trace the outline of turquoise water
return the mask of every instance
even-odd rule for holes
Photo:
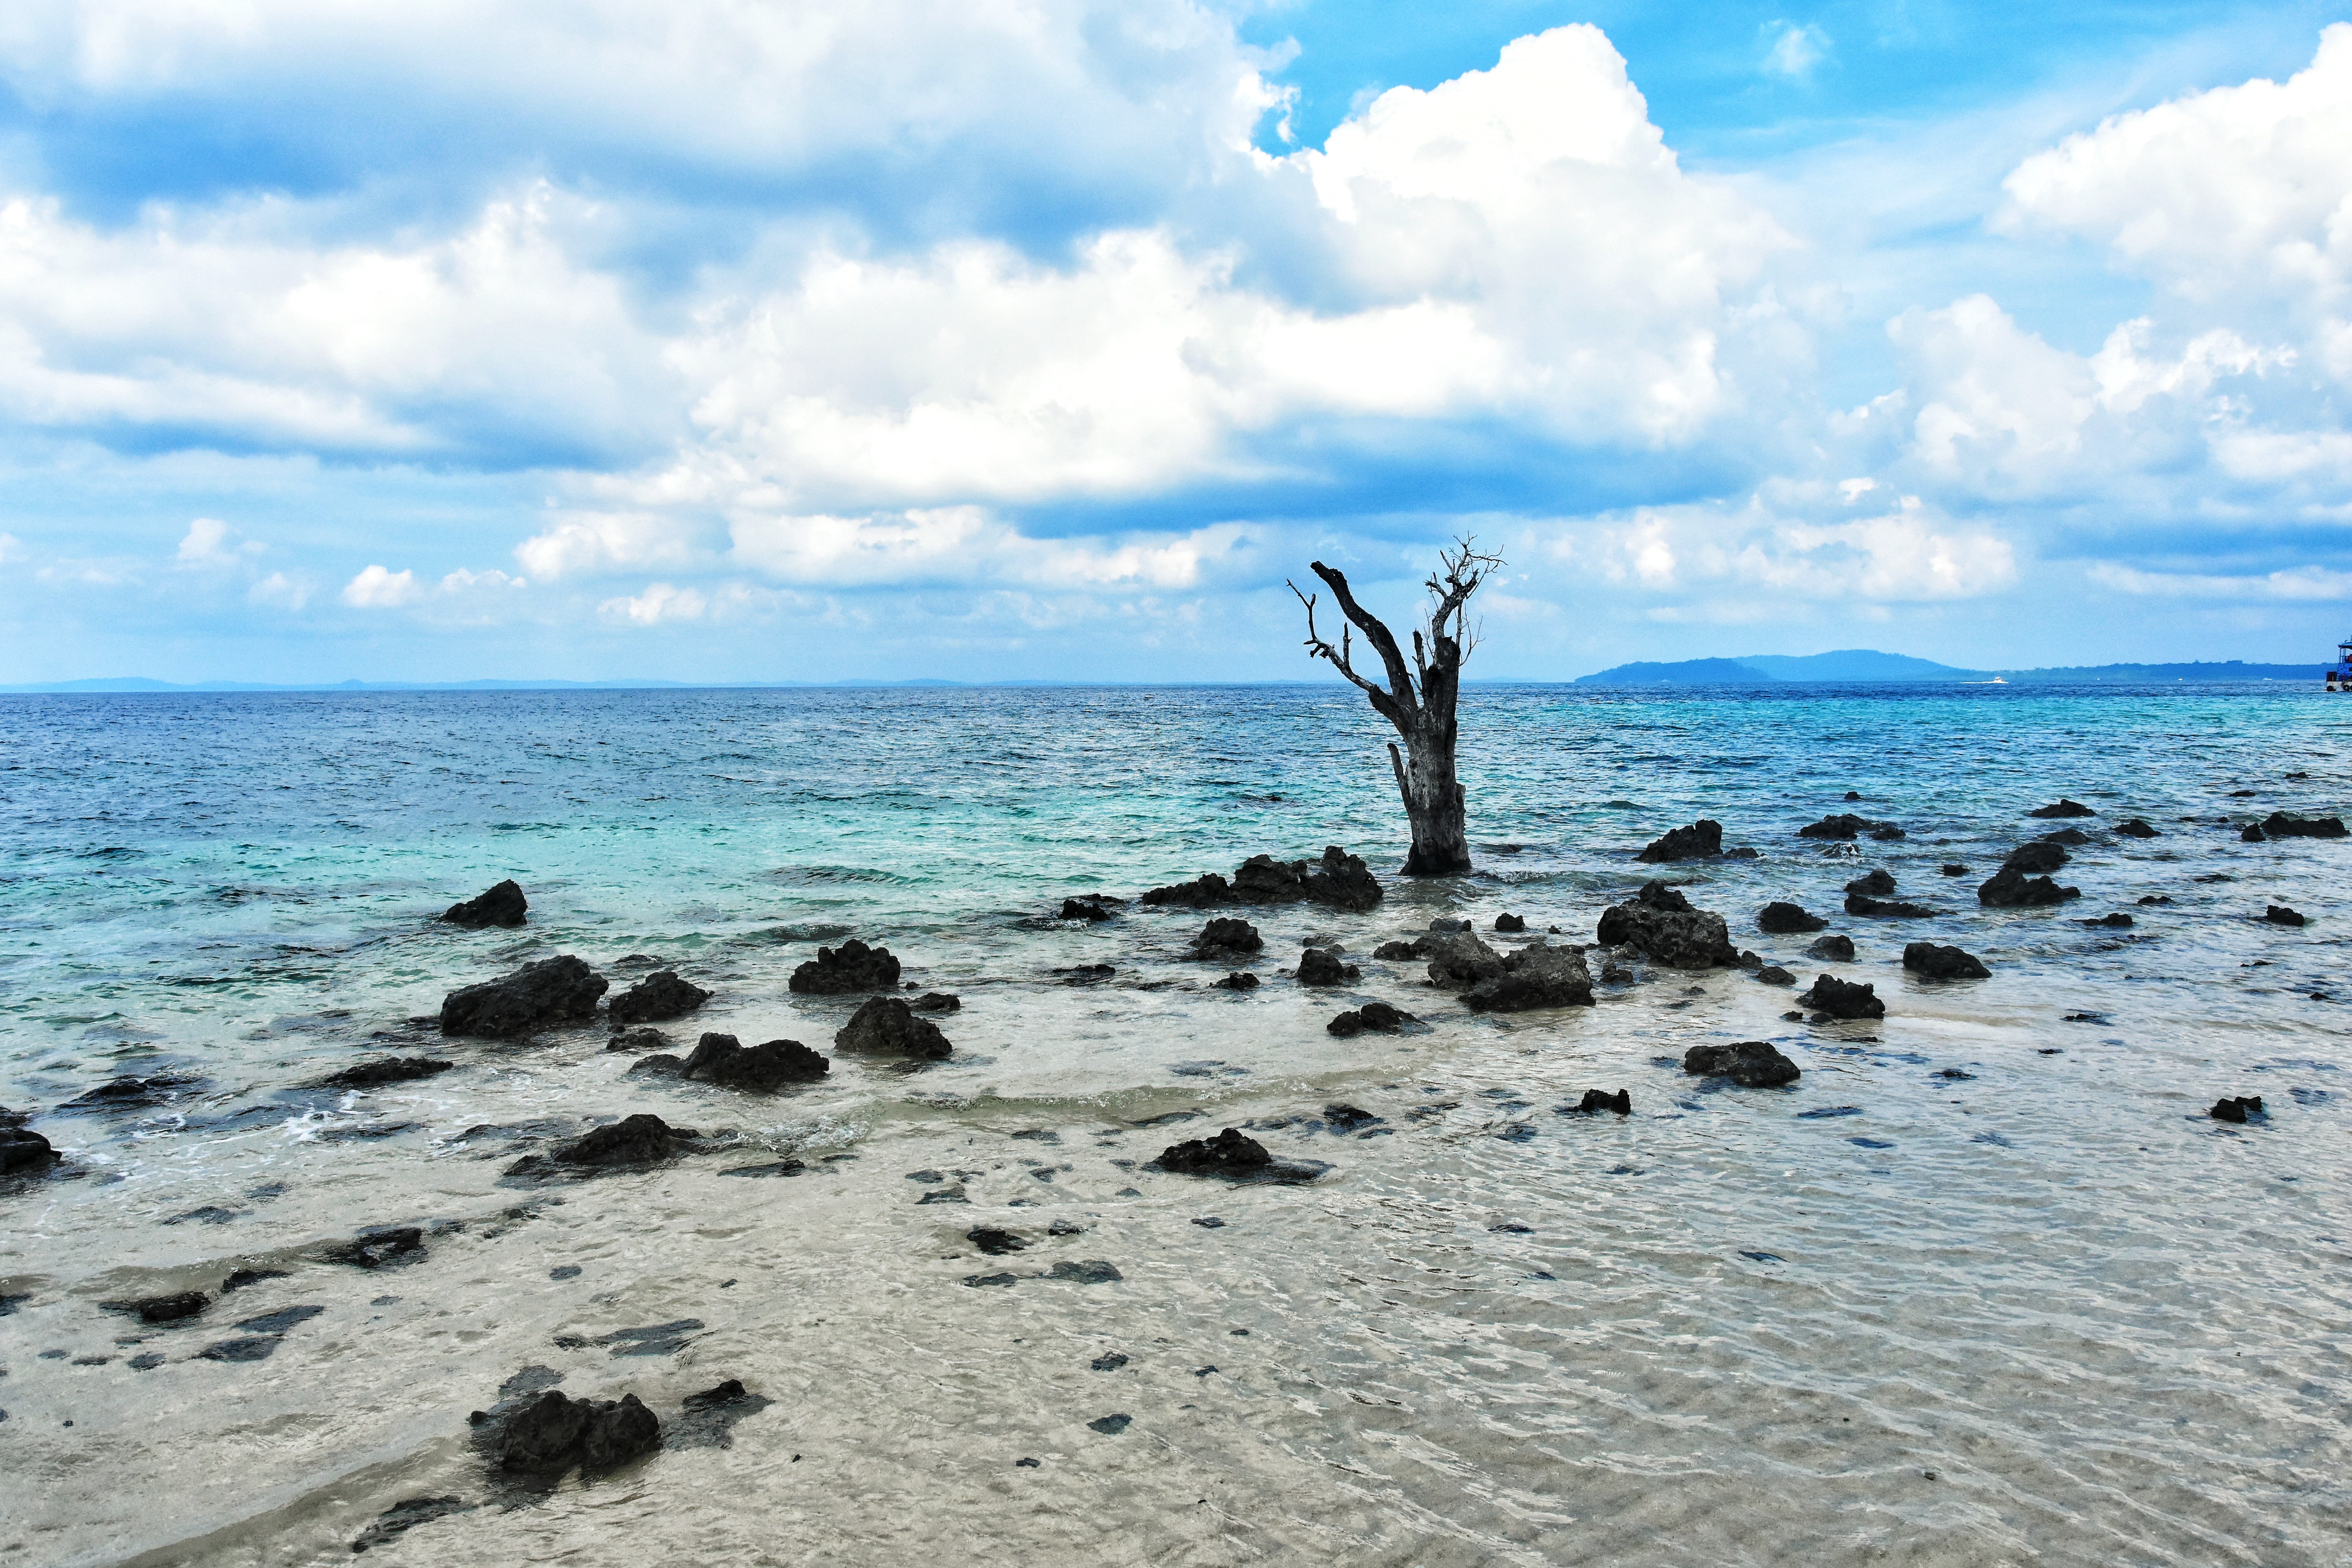
[[[1066,893],[1142,888],[1340,843],[1388,874],[1405,848],[1376,717],[1334,688],[1330,687],[0,698],[0,1099],[70,1154],[65,1175],[1,1194],[0,1292],[26,1299],[0,1325],[0,1436],[46,1483],[0,1521],[40,1562],[322,1560],[397,1496],[473,1489],[461,1419],[522,1363],[554,1363],[577,1393],[676,1395],[732,1374],[779,1400],[725,1451],[665,1454],[627,1493],[572,1487],[538,1508],[440,1521],[393,1550],[490,1563],[572,1550],[625,1510],[647,1549],[882,1562],[940,1547],[1142,1562],[1276,1560],[1310,1551],[1363,1561],[2338,1561],[2343,1532],[2345,1002],[2344,842],[2240,843],[2238,822],[2352,805],[2352,705],[2304,690],[1806,688],[1761,693],[1473,687],[1464,703],[1475,876],[1391,887],[1374,915],[1268,910],[1258,993],[1213,992],[1182,949],[1202,916],[1158,910],[1086,928],[1049,919]],[[828,1042],[848,1008],[783,987],[818,942],[850,933],[893,948],[918,985],[961,994],[951,1060],[915,1073],[839,1058],[829,1083],[771,1100],[632,1078],[593,1027],[517,1046],[440,1041],[425,1023],[448,988],[567,951],[624,983],[658,959],[718,994],[678,1029]],[[1439,917],[1517,913],[1574,942],[1642,879],[1641,845],[1703,814],[1759,857],[1672,868],[1745,945],[1811,979],[1803,942],[1754,930],[1772,898],[1832,915],[1891,1010],[1883,1025],[1810,1026],[1743,973],[1650,973],[1570,1014],[1476,1019],[1370,951]],[[584,1187],[515,1223],[499,1127],[570,1126],[643,1109],[814,1166],[792,1182],[722,1181],[722,1156]],[[1132,1123],[1197,1110],[1192,1130],[1315,1114],[1341,1099],[1387,1118],[1382,1137],[1344,1142],[1301,1121],[1261,1135],[1338,1169],[1315,1187],[1222,1194],[1130,1169],[1166,1136]],[[139,1334],[94,1305],[277,1261],[289,1279],[254,1289],[330,1308],[261,1364],[204,1361],[205,1328]],[[1043,1227],[1049,1210],[1127,1278],[1113,1287],[970,1289],[971,1224]],[[2061,794],[2095,806],[2062,910],[1983,911],[1972,890]],[[1280,974],[1309,937],[1343,944],[1376,995],[1427,1018],[1408,1037],[1336,1041],[1320,1026],[1342,1002]],[[1806,1068],[1787,1093],[1712,1092],[1669,1065],[1692,1042],[1770,1037]],[[323,1241],[394,1219],[453,1226],[395,1285],[314,1261]],[[695,1316],[710,1336],[659,1364],[551,1349],[553,1334]],[[459,1070],[373,1094],[299,1087],[383,1049],[434,1049]],[[110,1075],[163,1071],[196,1080],[167,1107],[100,1116],[56,1109]],[[1938,917],[1897,924],[1837,917],[1840,883],[1881,864]],[[507,875],[532,900],[523,931],[459,932],[430,917]],[[1933,986],[1900,971],[1901,942],[1926,935],[1982,955],[1992,981]],[[1839,809],[1902,823],[1906,840],[1824,849],[1794,828]],[[796,1451],[824,1466],[830,1507],[792,1505],[751,1479]],[[1636,1116],[1594,1127],[1550,1112],[1591,1085],[1633,1089]],[[1134,1356],[1118,1378],[1031,1357],[1102,1341]],[[2273,1117],[2242,1131],[2201,1117],[2218,1094],[2263,1093]],[[969,1169],[951,1225],[902,1175]],[[1116,1444],[1083,1426],[1100,1404],[1137,1418]],[[2254,919],[2273,901],[2314,917],[2300,931]],[[243,1479],[220,1497],[191,1443]],[[1055,970],[1101,962],[1111,980],[1075,986]],[[2138,843],[2105,832],[2133,815],[2164,834]]]

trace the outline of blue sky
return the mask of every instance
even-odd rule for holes
[[[1307,674],[1286,578],[1325,558],[1401,614],[1440,541],[1473,531],[1510,560],[1488,603],[1481,674],[1559,679],[1625,660],[1875,646],[1973,666],[2198,658],[2317,660],[2352,621],[2352,31],[2346,6],[1402,5],[725,0],[410,0],[400,6],[18,0],[0,20],[0,683],[118,675],[267,680],[506,677],[1275,679]]]

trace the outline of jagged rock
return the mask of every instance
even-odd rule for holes
[[[1247,971],[1234,971],[1221,979],[1212,983],[1213,987],[1242,992],[1258,988],[1261,984],[1260,977]]]
[[[1727,1076],[1739,1087],[1774,1087],[1795,1081],[1802,1075],[1796,1064],[1767,1042],[1751,1041],[1725,1045],[1699,1046],[1687,1051],[1683,1061],[1683,1070],[1689,1075],[1707,1077]]]
[[[1430,937],[1427,973],[1431,984],[1442,989],[1462,990],[1504,973],[1504,960],[1491,948],[1467,931]]]
[[[1899,841],[1907,837],[1907,832],[1899,826],[1890,823],[1882,823],[1869,832],[1868,837],[1874,841]]]
[[[1798,830],[1797,837],[1850,842],[1862,834],[1892,825],[1880,823],[1852,814],[1832,814]]]
[[[2064,818],[2092,816],[2097,814],[2094,809],[2068,798],[2062,798],[2058,802],[2029,811],[2027,816],[2037,818]]]
[[[1760,851],[1751,847],[1739,847],[1723,851],[1723,858],[1729,859],[1755,859],[1760,858]]]
[[[1229,963],[1237,958],[1262,951],[1264,944],[1262,937],[1255,926],[1246,921],[1230,917],[1218,917],[1211,920],[1191,945],[1193,956],[1203,961]]]
[[[2046,876],[2030,878],[2014,867],[2005,867],[1979,888],[1979,903],[1989,907],[2013,908],[2047,907],[2081,896],[2079,889],[2061,886]]]
[[[1885,1003],[1874,994],[1874,984],[1845,982],[1825,973],[1818,977],[1812,988],[1796,999],[1818,1012],[1841,1019],[1882,1018],[1885,1014]]]
[[[111,1111],[150,1108],[168,1103],[205,1081],[196,1076],[182,1074],[158,1074],[142,1077],[127,1075],[110,1079],[59,1105],[59,1110]]]
[[[692,1134],[670,1127],[661,1117],[649,1113],[635,1113],[617,1122],[594,1128],[577,1139],[556,1147],[551,1157],[562,1164],[584,1167],[620,1167],[650,1165],[667,1160],[685,1148]]]
[[[722,1087],[755,1092],[772,1092],[788,1084],[814,1082],[829,1073],[829,1059],[800,1042],[788,1039],[771,1040],[751,1047],[743,1047],[736,1036],[706,1032],[679,1069],[680,1076]],[[637,1065],[646,1069],[652,1058]]]
[[[1902,900],[1881,900],[1857,893],[1849,893],[1844,901],[1844,911],[1850,915],[1891,919],[1912,919],[1931,917],[1938,912],[1935,909]]]
[[[2265,836],[2261,826],[2253,824],[2247,824],[2240,834],[2241,841],[2250,843],[2260,843],[2265,841]]]
[[[2263,834],[2272,838],[2294,837],[2336,838],[2347,837],[2347,827],[2340,817],[2304,817],[2274,810],[2261,825]]]
[[[444,921],[468,928],[519,927],[526,923],[528,900],[518,884],[510,879],[503,880],[476,897],[453,905],[439,918]]]
[[[58,1161],[61,1157],[44,1136],[17,1124],[0,1122],[0,1175],[41,1169]]]
[[[820,947],[816,958],[797,966],[789,982],[789,990],[797,994],[831,995],[896,990],[899,981],[900,963],[887,948],[872,947],[853,938],[835,949]]]
[[[2292,927],[2302,927],[2307,923],[2305,917],[2290,907],[2274,905],[2268,905],[2263,918],[2265,922]]]
[[[914,1012],[943,1014],[961,1011],[960,996],[950,994],[929,992],[912,999],[908,1005]]]
[[[2106,915],[2084,920],[2082,923],[2088,927],[2127,929],[2134,926],[2135,921],[2131,915],[2116,910]]]
[[[1856,954],[1851,937],[1834,933],[1818,939],[1807,948],[1807,956],[1835,962],[1852,962]]]
[[[1720,822],[1703,818],[1688,826],[1672,829],[1647,846],[1635,858],[1643,862],[1658,863],[1718,856],[1722,849],[1723,830]]]
[[[896,997],[876,997],[864,1004],[835,1037],[838,1050],[889,1054],[932,1060],[945,1059],[952,1051],[951,1044],[935,1024],[916,1016],[903,1000]]]
[[[2114,830],[2117,835],[2141,839],[2145,839],[2161,836],[2159,831],[2141,818],[2134,817],[2116,825]]]
[[[1058,918],[1066,921],[1079,921],[1092,922],[1107,921],[1114,918],[1112,912],[1098,902],[1087,899],[1065,898]]]
[[[1752,977],[1761,983],[1777,986],[1793,986],[1795,978],[1788,969],[1776,965],[1767,965],[1758,969]]]
[[[1392,962],[1410,961],[1427,957],[1423,941],[1391,941],[1379,944],[1372,954],[1376,960]]]
[[[1002,1256],[1025,1249],[1029,1244],[1014,1233],[992,1226],[976,1226],[967,1232],[967,1238],[984,1254],[990,1256]]]
[[[1928,979],[1979,979],[1990,977],[1990,972],[1981,961],[1957,946],[1940,945],[1927,942],[1914,942],[1906,945],[1902,960],[1904,968]]]
[[[1343,963],[1336,952],[1308,947],[1302,953],[1297,971],[1297,979],[1302,984],[1325,986],[1339,984],[1360,977],[1360,971],[1357,965]]]
[[[1340,1037],[1350,1037],[1366,1031],[1394,1033],[1405,1024],[1415,1021],[1412,1016],[1384,1003],[1371,1002],[1360,1008],[1339,1013],[1327,1026],[1327,1032]]]
[[[1656,963],[1682,970],[1738,966],[1738,952],[1729,943],[1724,918],[1715,912],[1693,910],[1684,894],[1659,881],[1646,883],[1631,900],[1606,908],[1599,921],[1598,940],[1601,946],[1633,945]]]
[[[1252,858],[1238,868],[1231,882],[1213,872],[1192,882],[1150,889],[1138,900],[1144,905],[1179,905],[1199,909],[1236,905],[1276,905],[1307,901],[1351,912],[1366,912],[1378,906],[1383,894],[1379,882],[1361,859],[1335,846],[1327,847],[1319,860],[1282,862],[1262,854]]]
[[[336,1089],[364,1089],[425,1079],[454,1068],[456,1063],[419,1057],[385,1056],[366,1060],[320,1079],[318,1087]]]
[[[616,1033],[609,1038],[605,1049],[610,1052],[639,1053],[662,1050],[672,1043],[663,1032],[650,1027],[635,1027]]]
[[[1896,890],[1896,883],[1893,876],[1883,868],[1874,868],[1866,874],[1847,882],[1843,889],[1845,893],[1881,897],[1892,894]]]
[[[1466,919],[1438,917],[1430,921],[1428,931],[1434,936],[1443,936],[1454,933],[1470,931],[1473,928],[1472,922]]]
[[[560,1474],[576,1465],[588,1475],[606,1472],[661,1447],[661,1426],[657,1417],[631,1393],[618,1401],[572,1400],[556,1389],[545,1389],[532,1402],[507,1416],[496,1445],[499,1468],[509,1471]]]
[[[1539,942],[1503,958],[1503,973],[1480,980],[1464,992],[1461,1000],[1475,1012],[1518,1012],[1554,1007],[1594,1005],[1592,984],[1581,949],[1574,947],[1555,948]]]
[[[615,1026],[664,1021],[678,1017],[699,1008],[712,994],[682,979],[673,972],[665,970],[647,975],[628,991],[614,998],[608,1007],[608,1016]]]
[[[2032,875],[2054,872],[2068,863],[2069,858],[2063,847],[2045,839],[2026,842],[2006,856],[2001,868]]]
[[[455,990],[446,996],[438,1021],[443,1035],[516,1038],[545,1026],[588,1018],[609,984],[575,955],[566,954],[526,964],[505,976]]]
[[[420,1261],[426,1255],[421,1226],[370,1226],[360,1231],[351,1241],[334,1246],[321,1255],[325,1261],[370,1269]]]
[[[1235,1129],[1226,1128],[1211,1140],[1190,1140],[1167,1147],[1157,1161],[1163,1170],[1184,1174],[1223,1174],[1249,1172],[1272,1165],[1273,1158],[1264,1146]]]
[[[1492,927],[1496,932],[1505,934],[1524,932],[1527,929],[1527,923],[1524,918],[1515,913],[1505,913],[1497,915]]]
[[[1324,1107],[1323,1117],[1328,1128],[1336,1132],[1351,1132],[1384,1122],[1384,1118],[1347,1103],[1334,1102]]]
[[[1822,930],[1827,924],[1826,920],[1812,915],[1798,904],[1787,901],[1775,901],[1766,905],[1758,917],[1758,929],[1769,934],[1790,934]]]
[[[2095,842],[2091,835],[2077,828],[2069,827],[2059,829],[2042,836],[2039,841],[2068,847],[2076,847]]]
[[[2208,1112],[2210,1119],[2243,1125],[2251,1115],[2264,1115],[2263,1099],[2257,1097],[2226,1097],[2218,1100]]]
[[[674,1054],[662,1052],[644,1056],[627,1069],[629,1076],[639,1076],[672,1078],[684,1077],[687,1064],[685,1059]]]
[[[1571,1114],[1591,1114],[1612,1112],[1618,1115],[1631,1115],[1630,1091],[1622,1089],[1612,1093],[1595,1089],[1587,1089]]]
[[[105,1310],[135,1316],[144,1324],[158,1325],[184,1321],[201,1314],[210,1305],[210,1298],[203,1291],[191,1290],[140,1299],[109,1300],[100,1303]]]

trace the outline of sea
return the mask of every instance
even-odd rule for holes
[[[0,1185],[0,1564],[613,1563],[2325,1564],[2352,1560],[2351,840],[2243,838],[2245,823],[2352,807],[2352,698],[2265,685],[1465,689],[1460,725],[1475,870],[1413,881],[1379,718],[1335,685],[0,697],[0,1100],[62,1152],[52,1171]],[[666,1034],[797,1039],[834,1058],[824,1082],[765,1096],[639,1074],[602,1018],[508,1043],[439,1035],[446,993],[566,952],[623,987],[667,968],[714,994]],[[1587,1008],[1481,1016],[1376,948],[1461,919],[1491,943],[1592,942],[1601,910],[1662,877],[1797,984],[1634,963]],[[1066,897],[1113,897],[1336,844],[1367,860],[1386,893],[1366,915],[1303,904],[1240,911],[1265,937],[1247,992],[1189,953],[1203,911],[1125,903],[1100,923],[1057,919]],[[645,1404],[665,1425],[662,1451],[608,1474],[520,1490],[486,1461],[477,1415],[545,1388]],[[852,935],[899,957],[907,985],[958,995],[944,1061],[875,1060],[832,1047],[856,999],[792,994],[793,970]],[[551,1184],[509,1172],[569,1136],[639,1111],[699,1133],[701,1148],[655,1170]],[[1163,1147],[1233,1127],[1319,1176],[1243,1185],[1153,1168]],[[2070,826],[2070,902],[1986,910],[1974,890],[2017,844]],[[1802,1069],[1777,1089],[1685,1074],[1689,1048],[1767,1040]],[[1792,998],[1822,972],[1874,985],[1884,1019],[1814,1022]],[[1703,816],[1755,857],[1643,865],[1646,842]],[[1845,963],[1756,925],[1768,901],[1796,900],[1854,941]],[[529,895],[523,928],[460,930],[436,915],[509,877]],[[383,1054],[436,1056],[452,1070],[366,1091],[314,1086]],[[1843,883],[1879,868],[1928,916],[1845,915]],[[1913,940],[1963,946],[1990,978],[1927,982],[1900,963]],[[1840,811],[1900,825],[1901,839],[1823,843],[1797,830]],[[420,1244],[362,1268],[335,1250],[370,1226],[416,1226]],[[1374,999],[1415,1016],[1402,1033],[1334,1037],[1329,1018]],[[1329,989],[1292,975],[1304,946],[1339,947],[1360,977]],[[190,1290],[203,1310],[157,1325],[108,1305]],[[170,1080],[147,1104],[70,1103],[124,1076]],[[1629,1092],[1631,1115],[1574,1112],[1592,1088]],[[2242,1125],[2208,1111],[2242,1095],[2263,1107]],[[2032,817],[2064,796],[2094,816]]]

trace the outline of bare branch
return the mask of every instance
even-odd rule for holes
[[[1377,709],[1402,727],[1420,707],[1420,693],[1394,637],[1384,624],[1363,609],[1354,598],[1344,574],[1322,563],[1313,562],[1310,568],[1331,588],[1349,621],[1360,630],[1381,657],[1389,680],[1389,690],[1380,693],[1361,681]]]
[[[1343,644],[1337,648],[1320,636],[1315,621],[1315,607],[1318,596],[1306,595],[1297,589],[1295,584],[1286,580],[1286,584],[1299,599],[1307,613],[1308,631],[1305,645],[1312,656],[1328,659],[1352,683],[1378,700],[1385,695],[1379,688],[1358,674],[1351,667],[1347,629],[1343,626]]]

